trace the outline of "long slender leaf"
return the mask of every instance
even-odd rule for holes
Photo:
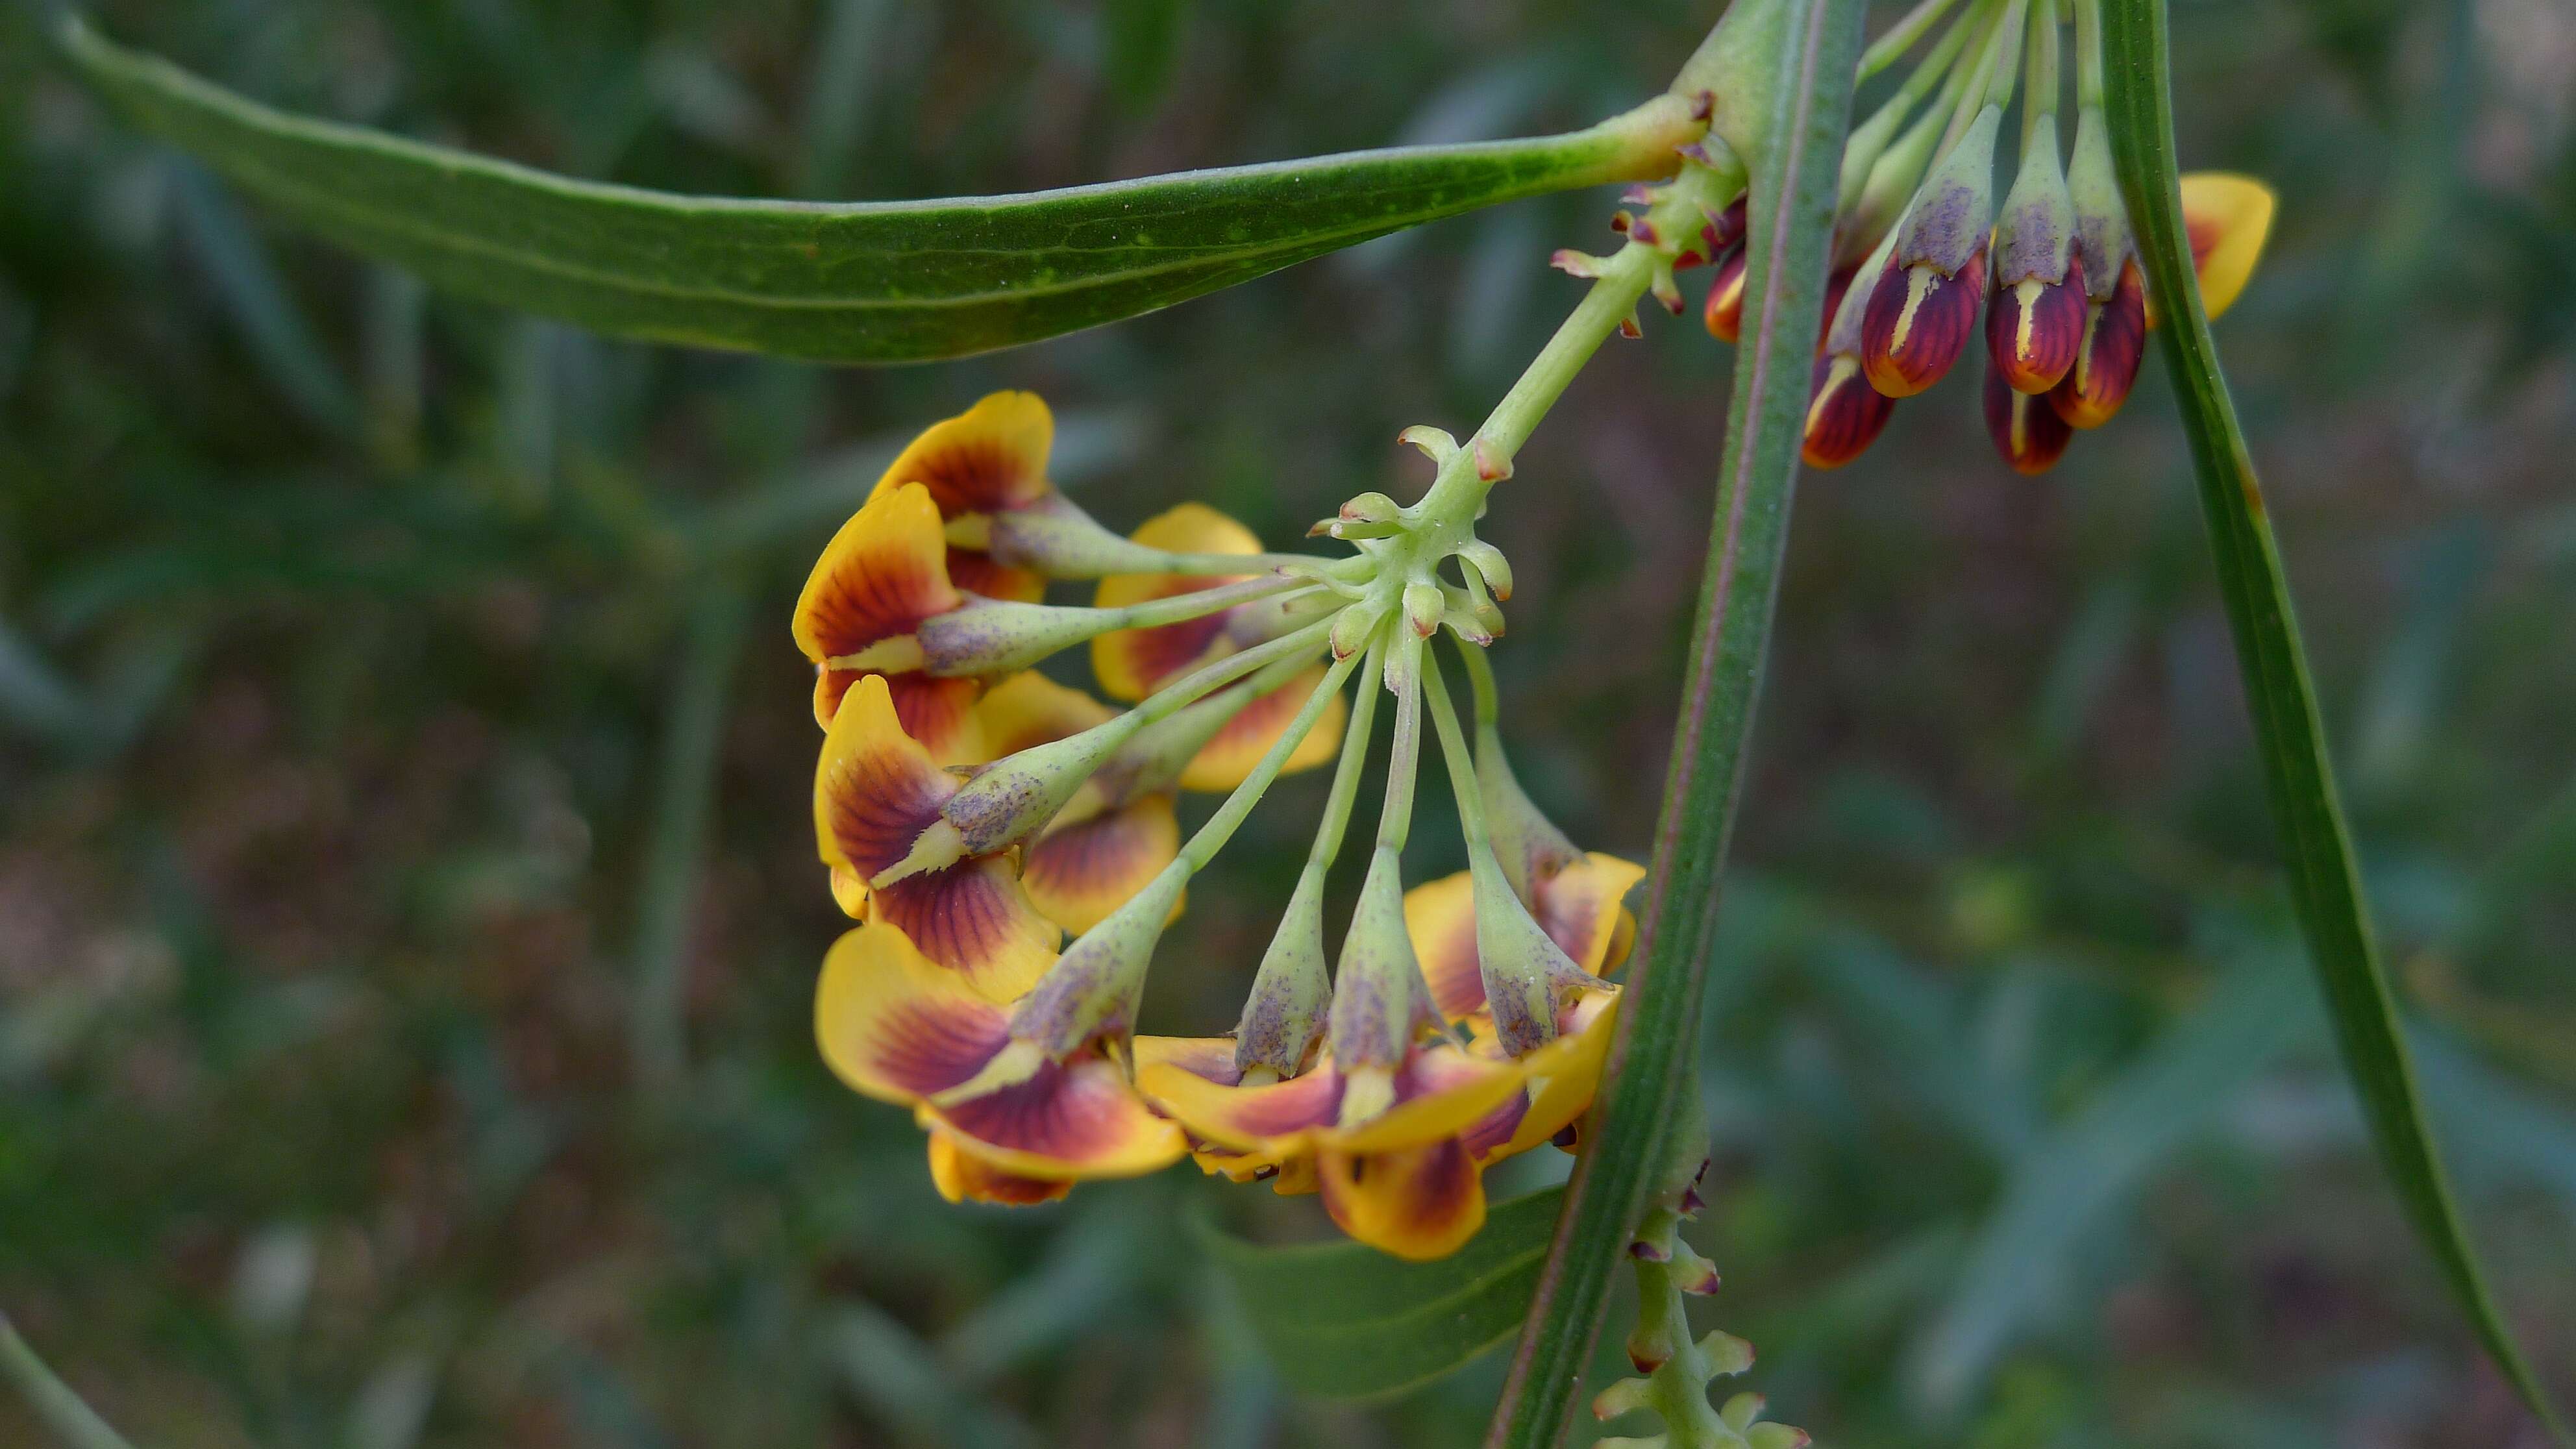
[[[683,196],[574,179],[347,125],[289,115],[228,92],[165,61],[114,45],[73,17],[59,31],[64,53],[134,125],[190,152],[289,219],[335,242],[404,266],[456,291],[621,335],[830,361],[885,362],[951,357],[1025,343],[1162,307],[1390,232],[1499,202],[1669,171],[1672,147],[1696,137],[1688,103],[1669,96],[1580,132],[1526,140],[1372,151],[1027,194],[932,201],[826,204]]]
[[[23,1395],[30,1408],[67,1449],[133,1449],[129,1443],[41,1360],[4,1315],[0,1315],[0,1379],[6,1379]]]
[[[1418,1385],[1464,1364],[1507,1338],[1525,1316],[1563,1194],[1552,1188],[1494,1206],[1483,1229],[1451,1257],[1422,1263],[1404,1262],[1352,1241],[1277,1247],[1244,1242],[1200,1220],[1200,1239],[1226,1276],[1282,1379],[1301,1392],[1336,1398],[1379,1398]]]
[[[1908,1375],[1912,1388],[1939,1412],[1954,1412],[2062,1273],[2089,1229],[2130,1197],[2156,1166],[2314,1026],[2314,1014],[2300,977],[2277,957],[2248,963],[2072,1118],[2054,1128],[2014,1165],[2004,1196],[1982,1227],[1948,1305],[1914,1352]]]
[[[2108,0],[2104,8],[2107,76],[2119,173],[2151,290],[2169,324],[2160,333],[2185,427],[2296,907],[2346,1066],[2402,1205],[2481,1340],[2534,1414],[2565,1443],[2571,1440],[2496,1307],[2462,1221],[2424,1109],[2389,981],[2373,935],[2276,538],[2198,293],[2178,197],[2165,0]]]
[[[1725,21],[1776,43],[1759,148],[1749,155],[1747,304],[1700,596],[1633,967],[1614,1043],[1542,1278],[1487,1440],[1510,1449],[1539,1449],[1561,1438],[1594,1342],[1605,1298],[1639,1213],[1674,1101],[1690,1084],[1721,881],[1772,619],[1797,472],[1810,369],[1863,6],[1854,0],[1741,0]]]

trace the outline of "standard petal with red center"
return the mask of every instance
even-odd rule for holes
[[[1319,1191],[1329,1216],[1348,1236],[1397,1257],[1421,1262],[1448,1256],[1466,1243],[1483,1225],[1486,1208],[1480,1172],[1466,1143],[1454,1136],[1423,1144],[1370,1153],[1322,1152],[1316,1158]]]
[[[1186,1142],[1179,1127],[1149,1109],[1116,1061],[1087,1050],[1064,1061],[1041,1060],[1025,1079],[920,1105],[916,1112],[926,1127],[958,1136],[961,1147],[997,1170],[1011,1175],[1050,1180],[1127,1177],[1159,1170],[1185,1154]]]
[[[928,1159],[933,1185],[951,1203],[976,1201],[1007,1206],[1032,1206],[1062,1198],[1070,1191],[1070,1180],[1049,1180],[1016,1176],[988,1164],[947,1134],[933,1133],[928,1136]]]
[[[1319,663],[1286,684],[1255,697],[1222,726],[1190,762],[1180,778],[1183,789],[1219,794],[1240,784],[1283,733],[1324,678],[1327,667]],[[1347,702],[1337,693],[1282,767],[1282,773],[1294,773],[1328,764],[1336,757],[1347,716]]]
[[[860,680],[835,715],[818,765],[814,801],[819,854],[834,871],[835,896],[849,910],[864,899],[872,918],[898,929],[930,962],[961,974],[974,989],[996,1001],[1010,1001],[1026,991],[1052,960],[1061,932],[1032,905],[1007,857],[971,857],[869,890],[865,884],[904,860],[956,789],[956,782],[897,721],[886,679],[871,675]]]
[[[1038,911],[1068,932],[1078,934],[1091,928],[1149,884],[1179,854],[1180,834],[1171,794],[1158,792],[1080,820],[1050,828],[1024,849],[1021,885]]]
[[[964,598],[950,582],[938,510],[925,489],[913,488],[880,489],[834,536],[810,573],[795,610],[791,630],[800,649],[819,669],[813,705],[818,723],[828,727],[840,701],[861,670],[836,662],[912,634],[924,620],[959,607]]]
[[[817,1040],[828,1066],[851,1088],[881,1100],[908,1105],[975,1080],[1009,1044],[1007,1009],[983,997],[955,975],[928,962],[897,929],[872,923],[845,933],[828,952],[817,988],[815,1022]]]
[[[2233,173],[2203,172],[2185,174],[2178,180],[2181,208],[2204,310],[2213,322],[2230,308],[2250,280],[2263,251],[2277,203],[2275,192],[2256,178]],[[2144,307],[2146,326],[2159,326],[2158,310],[2150,297]]]
[[[889,466],[875,488],[878,495],[912,484],[923,484],[944,519],[992,513],[1033,503],[1052,490],[1047,474],[1054,424],[1049,406],[1033,392],[1007,391],[987,395],[964,413],[925,429]]]
[[[1113,631],[1092,641],[1093,668],[1105,693],[1122,700],[1140,700],[1160,684],[1201,663],[1232,653],[1236,646],[1227,636],[1228,610],[1193,619],[1149,628]],[[1259,539],[1241,524],[1214,509],[1194,502],[1182,504],[1147,521],[1130,536],[1137,544],[1170,552],[1250,555],[1260,553]],[[1112,575],[1100,581],[1094,603],[1099,608],[1117,608],[1211,588],[1252,576],[1187,576],[1167,574]]]

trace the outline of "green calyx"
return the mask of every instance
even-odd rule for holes
[[[1187,859],[1176,860],[1120,907],[1073,942],[1014,1011],[1010,1034],[1059,1059],[1104,1036],[1125,1037],[1132,1029],[1154,951],[1192,873]]]

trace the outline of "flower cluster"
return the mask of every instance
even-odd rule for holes
[[[1342,559],[1264,553],[1248,530],[1210,508],[1185,503],[1121,538],[1092,520],[1048,482],[1051,415],[1034,395],[1003,392],[923,433],[822,553],[795,609],[794,639],[818,671],[813,710],[825,733],[814,788],[816,836],[835,900],[859,923],[829,950],[817,989],[817,1040],[832,1069],[857,1091],[911,1108],[927,1133],[932,1179],[950,1200],[1041,1203],[1080,1180],[1150,1173],[1189,1153],[1206,1171],[1316,1194],[1345,1232],[1397,1255],[1449,1253],[1482,1225],[1485,1165],[1571,1133],[1599,1077],[1617,997],[1607,982],[1635,928],[1621,901],[1640,869],[1575,847],[1530,804],[1503,757],[1482,646],[1500,629],[1509,565],[1470,526],[1485,492],[1510,471],[1498,452],[1418,428],[1405,435],[1442,465],[1430,495],[1410,510],[1371,493],[1316,528],[1355,547]],[[1334,764],[1322,825],[1230,1037],[1158,1038],[1133,1032],[1151,961],[1193,875],[1206,866],[1279,774]],[[1345,836],[1383,692],[1392,697],[1387,794],[1356,906],[1336,953],[1326,952],[1324,885]],[[1406,890],[1399,874],[1427,717],[1465,823],[1467,871]],[[1084,644],[1103,700],[1034,671],[1041,660]],[[1446,631],[1472,684],[1472,716],[1461,719],[1432,645]],[[1185,790],[1225,796],[1185,841],[1175,804]],[[1089,606],[1044,603],[1056,581],[1092,582]]]
[[[1927,391],[1959,362],[1984,326],[1984,413],[1995,448],[2016,472],[2040,474],[2058,462],[2076,431],[2105,424],[2128,398],[2154,321],[2114,173],[2104,100],[2098,0],[1923,0],[1864,54],[1863,81],[1929,39],[1919,63],[1877,110],[1853,129],[1843,158],[1831,265],[1802,452],[1809,466],[1833,469],[1859,456],[1885,428],[1897,400]],[[2246,176],[2201,172],[2181,178],[2181,197],[2203,303],[2214,318],[2240,294],[2261,254],[2275,203],[2270,189]],[[1714,221],[1709,235],[1720,261],[1703,316],[1710,333],[1732,342],[1740,328],[1745,260],[1740,218]],[[2019,166],[1999,206],[1993,196],[2001,130],[2017,88],[2023,90]],[[2069,158],[2060,155],[2062,16],[2072,19],[2077,109]]]

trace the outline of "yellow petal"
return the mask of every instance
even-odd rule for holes
[[[1089,930],[1154,880],[1177,856],[1181,839],[1171,794],[1155,792],[1117,809],[1048,830],[1025,849],[1021,882],[1036,910],[1074,935]]]
[[[1320,663],[1285,685],[1257,697],[1230,719],[1190,762],[1179,781],[1186,790],[1214,793],[1230,791],[1240,784],[1275,743],[1322,681],[1327,668]],[[1347,702],[1337,693],[1284,764],[1282,773],[1293,773],[1330,763],[1336,756],[1346,720]]]
[[[1064,1062],[1044,1062],[1029,1078],[969,1097],[916,1108],[925,1126],[959,1137],[961,1146],[992,1167],[1013,1175],[1052,1181],[1135,1176],[1168,1166],[1184,1154],[1187,1145],[1178,1125],[1152,1113],[1115,1061],[1089,1051]]]
[[[1046,473],[1053,432],[1052,415],[1045,402],[1033,393],[1005,391],[986,396],[964,413],[933,425],[918,436],[888,468],[876,486],[877,496],[913,483],[924,485],[943,519],[998,511],[1031,503],[1052,490]]]
[[[919,487],[881,490],[850,518],[827,545],[800,594],[790,631],[807,659],[832,674],[825,661],[855,654],[883,641],[911,633],[922,620],[958,607],[963,598],[949,582],[938,510],[927,492]],[[817,723],[829,725],[830,709],[848,685],[845,678],[817,689]]]
[[[945,1133],[928,1134],[928,1159],[933,1183],[945,1199],[952,1203],[975,1201],[1010,1206],[1031,1206],[1062,1198],[1069,1192],[1071,1183],[1015,1176],[987,1163]]]
[[[1606,970],[1610,949],[1618,934],[1623,898],[1645,875],[1644,867],[1606,853],[1590,852],[1539,883],[1533,914],[1541,926],[1578,966],[1596,975]]]
[[[1080,690],[1061,685],[1034,671],[1023,671],[993,686],[976,708],[984,743],[995,758],[1068,737],[1111,719],[1116,711]]]
[[[1007,1043],[1008,1011],[977,994],[957,975],[929,963],[897,929],[872,923],[845,933],[828,952],[816,990],[815,1027],[818,1044],[828,1065],[849,1087],[880,1100],[909,1104],[974,1079]]]
[[[1485,1220],[1485,1205],[1479,1170],[1460,1140],[1452,1137],[1416,1146],[1371,1154],[1320,1153],[1316,1165],[1323,1201],[1334,1222],[1355,1239],[1397,1257],[1420,1261],[1448,1256],[1473,1237]]]
[[[2205,312],[2213,321],[2224,313],[2241,294],[2258,264],[2276,207],[2276,194],[2260,180],[2235,173],[2201,172],[2182,175],[2179,185],[2183,216]],[[2158,325],[2152,298],[2148,306],[2148,325]]]
[[[1234,651],[1225,634],[1225,612],[1147,629],[1113,631],[1092,641],[1093,668],[1104,691],[1117,699],[1140,700],[1159,684],[1196,665]],[[1226,515],[1199,503],[1185,503],[1144,523],[1130,537],[1142,545],[1174,552],[1253,554],[1260,552],[1259,538]],[[1251,575],[1236,576],[1114,575],[1101,580],[1093,600],[1097,607],[1114,608],[1216,587]]]
[[[1618,995],[1586,992],[1575,1005],[1570,1031],[1523,1060],[1529,1075],[1529,1106],[1506,1143],[1481,1160],[1490,1161],[1517,1154],[1552,1139],[1586,1112],[1594,1098],[1615,1026]]]
[[[850,869],[864,882],[904,859],[958,787],[955,779],[939,767],[926,749],[901,727],[887,678],[872,674],[860,677],[831,720],[817,768],[812,802],[820,857],[826,864]]]
[[[870,917],[902,932],[931,963],[958,972],[974,989],[995,1002],[1011,1003],[1027,993],[1055,959],[1062,939],[1060,928],[1038,911],[1005,856],[973,857],[946,867],[921,872],[871,892]]]
[[[1452,1020],[1463,1019],[1485,1009],[1486,1000],[1476,943],[1472,875],[1463,871],[1413,888],[1405,893],[1404,910],[1408,932],[1436,1009]]]
[[[1442,1043],[1411,1051],[1395,1079],[1395,1105],[1362,1123],[1324,1128],[1315,1134],[1318,1148],[1349,1153],[1376,1153],[1457,1136],[1521,1089],[1526,1080],[1525,1063],[1477,1056]]]
[[[1028,570],[999,563],[981,551],[952,546],[947,553],[947,565],[952,583],[958,589],[990,599],[1035,603],[1043,599],[1047,582],[1044,576]]]

